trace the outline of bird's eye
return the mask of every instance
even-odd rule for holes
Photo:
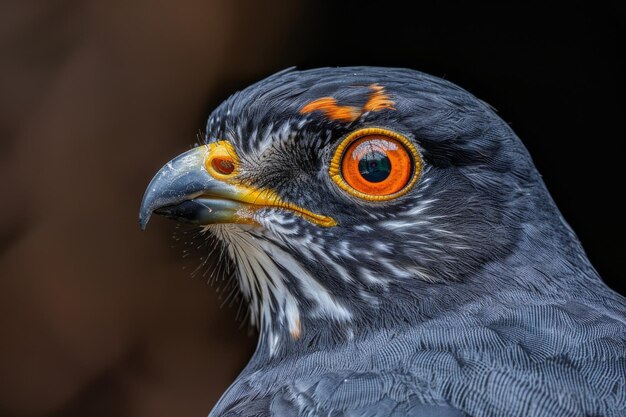
[[[421,160],[418,152],[409,140],[403,136],[395,132],[379,128],[366,128],[354,132],[344,139],[337,149],[331,162],[329,172],[333,180],[343,189],[353,195],[371,201],[381,201],[396,198],[408,192],[418,179],[421,169]]]

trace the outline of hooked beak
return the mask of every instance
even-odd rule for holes
[[[190,150],[173,159],[160,169],[151,181],[145,193],[140,207],[139,220],[141,229],[145,230],[152,213],[188,223],[202,225],[226,223],[257,224],[253,216],[257,209],[271,207],[289,210],[318,225],[328,227],[337,225],[333,218],[311,212],[294,204],[282,201],[272,189],[258,189],[240,184],[236,181],[239,161],[232,146],[225,140],[208,145],[203,145]]]

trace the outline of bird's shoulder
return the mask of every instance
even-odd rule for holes
[[[354,416],[389,417],[416,417],[421,416],[444,417],[467,417],[466,413],[443,402],[425,401],[417,395],[410,395],[403,385],[411,383],[407,377],[390,373],[359,372],[347,370],[335,370],[312,376],[297,378],[286,378],[282,383],[276,384],[273,389],[262,389],[258,384],[247,381],[237,381],[227,392],[228,399],[223,398],[209,417],[235,417],[324,416],[350,417]]]
[[[570,300],[535,300],[510,304],[501,299],[498,304],[479,302],[412,327],[386,329],[336,347],[301,354],[244,372],[224,396],[211,416],[313,416],[322,415],[345,416],[399,416],[424,415],[444,417],[514,415],[519,409],[526,409],[529,416],[616,415],[626,412],[626,320],[616,311],[601,305]],[[520,300],[520,294],[512,294],[510,300]]]

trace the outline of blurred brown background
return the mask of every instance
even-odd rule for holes
[[[0,15],[0,416],[204,416],[245,363],[256,341],[235,317],[235,309],[220,307],[221,301],[201,276],[191,277],[190,271],[201,262],[198,253],[183,259],[181,242],[171,238],[175,225],[157,218],[145,234],[137,228],[137,211],[145,186],[159,167],[173,156],[187,149],[195,140],[211,108],[235,90],[287,66],[381,65],[410,67],[451,79],[495,106],[526,143],[564,215],[578,233],[593,262],[609,285],[617,289],[623,277],[624,228],[623,209],[616,197],[623,192],[623,64],[620,59],[623,22],[616,9],[591,9],[575,6],[555,12],[509,8],[420,4],[408,12],[401,3],[252,1],[89,1],[1,0]]]

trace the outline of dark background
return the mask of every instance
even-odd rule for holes
[[[146,184],[163,163],[191,146],[211,109],[234,91],[285,67],[372,65],[409,67],[452,80],[495,107],[526,144],[560,209],[579,236],[595,267],[611,287],[618,289],[623,282],[624,224],[619,196],[623,193],[624,86],[623,79],[623,16],[615,7],[570,5],[554,10],[525,6],[436,4],[380,2],[199,1],[60,1],[4,0],[0,5],[0,287],[0,416],[204,416],[248,359],[256,340],[235,317],[236,308],[220,308],[221,301],[199,273],[193,278],[190,271],[200,263],[198,252],[184,258],[185,238],[172,223],[155,218],[146,234],[137,229],[137,209]]]

